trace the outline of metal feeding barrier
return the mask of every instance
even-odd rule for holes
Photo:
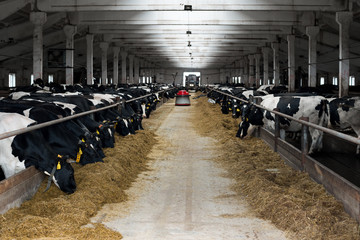
[[[0,182],[0,214],[5,213],[8,209],[19,206],[23,202],[31,198],[36,192],[40,184],[45,177],[44,173],[39,171],[32,166]],[[125,104],[151,96],[156,93],[151,93],[139,97],[130,99],[125,101],[120,101],[120,97],[116,98],[117,103],[107,106],[95,109],[80,113],[54,120],[39,124],[34,125],[16,130],[7,132],[0,134],[0,140],[39,129],[57,124],[74,119],[80,117],[91,114],[108,109],[117,107],[121,109]],[[156,92],[158,95],[159,93],[162,98],[165,103],[164,93],[172,90],[175,88],[169,88],[169,89]]]
[[[354,137],[331,129],[308,122],[308,117],[304,116],[303,118],[299,119],[293,117],[279,112],[273,109],[269,109],[262,106],[251,101],[247,101],[227,93],[214,89],[210,90],[246,103],[250,103],[259,108],[275,114],[275,132],[273,133],[263,127],[259,127],[256,133],[256,135],[266,142],[276,152],[284,159],[286,163],[295,169],[302,171],[307,172],[312,179],[324,186],[326,190],[336,198],[343,203],[344,208],[346,212],[359,222],[360,222],[360,188],[329,168],[320,163],[310,156],[308,154],[309,138],[308,127],[314,128],[335,137],[360,146],[360,139]],[[296,121],[302,125],[301,136],[301,148],[299,149],[284,140],[280,139],[280,122],[279,117],[283,117],[292,121]]]

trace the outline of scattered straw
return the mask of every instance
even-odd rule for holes
[[[106,158],[104,159],[104,163],[89,164],[84,166],[75,166],[75,177],[77,184],[77,191],[73,194],[69,195],[65,194],[53,185],[48,192],[43,193],[46,186],[46,181],[44,181],[36,195],[30,200],[22,204],[21,208],[9,210],[6,214],[0,216],[0,234],[2,240],[9,239],[118,239],[122,238],[121,234],[111,230],[105,227],[101,224],[94,224],[84,227],[104,204],[119,202],[126,200],[126,196],[124,190],[128,188],[141,171],[147,170],[146,164],[148,160],[147,155],[156,141],[153,131],[144,130],[139,132],[135,135],[125,136],[127,137],[116,136],[116,144],[114,149],[105,149]]]
[[[234,178],[236,183],[233,188],[240,198],[245,198],[260,217],[272,221],[278,228],[287,232],[289,238],[296,239],[352,240],[360,239],[359,226],[348,214],[344,212],[342,204],[328,194],[322,186],[311,180],[308,174],[296,171],[285,164],[278,154],[273,152],[262,140],[256,138],[240,139],[235,137],[238,126],[239,119],[234,119],[229,115],[221,114],[220,106],[208,103],[206,98],[201,98],[192,101],[198,115],[192,120],[200,134],[213,137],[222,145],[222,153],[217,161],[228,171],[229,177]]]

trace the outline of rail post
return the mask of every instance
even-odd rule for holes
[[[116,97],[115,100],[117,104],[118,102],[117,109],[120,113],[121,111],[121,101],[120,97]]]
[[[259,97],[253,97],[253,100],[255,104],[259,105],[261,103],[262,99]],[[257,126],[255,132],[255,137],[260,138],[260,126]]]
[[[305,171],[305,167],[304,169],[305,163],[306,155],[308,155],[309,143],[309,135],[308,133],[309,127],[303,124],[302,123],[301,136],[301,163],[303,170],[304,171]],[[299,119],[308,122],[309,120],[309,118],[307,117],[302,117]]]
[[[277,152],[278,138],[279,140],[280,134],[280,122],[279,115],[277,114],[275,114],[275,131],[274,135],[275,139],[274,140],[274,152]],[[279,110],[280,109],[277,108],[273,109],[273,111],[279,112]]]
[[[165,92],[166,91],[161,92],[160,95],[162,100],[162,104],[164,104],[166,101],[164,96]]]
[[[119,103],[118,107],[120,114],[123,108],[124,109],[125,109],[126,99],[124,99]]]

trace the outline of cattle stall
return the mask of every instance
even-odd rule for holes
[[[311,140],[308,131],[309,127],[318,129],[326,134],[324,139],[324,149],[331,149],[336,147],[344,146],[347,152],[351,152],[355,153],[356,146],[360,144],[360,139],[337,131],[308,122],[308,118],[297,119],[285,114],[279,112],[275,109],[267,109],[260,105],[254,103],[255,99],[251,97],[249,101],[239,98],[227,93],[214,89],[209,90],[214,91],[230,98],[236,99],[242,102],[250,103],[258,108],[263,109],[276,115],[275,120],[275,132],[271,132],[263,127],[259,127],[254,131],[253,135],[260,138],[265,142],[276,152],[281,156],[288,165],[297,170],[307,172],[312,179],[325,187],[325,189],[337,199],[343,203],[345,211],[360,223],[360,211],[359,207],[360,203],[360,189],[358,179],[358,171],[356,176],[349,175],[353,182],[345,178],[344,168],[337,172],[331,169],[329,162],[334,161],[329,155],[318,153],[314,155],[309,155],[308,151]],[[302,124],[301,137],[300,144],[291,143],[280,138],[280,116]],[[347,170],[353,174],[355,170]]]
[[[31,198],[35,194],[43,180],[47,178],[45,174],[37,169],[33,166],[32,166],[10,177],[0,181],[0,213],[3,214],[11,208],[18,207],[25,201]],[[21,134],[48,127],[71,120],[90,115],[109,109],[116,109],[120,111],[125,108],[125,104],[146,98],[154,95],[154,93],[150,93],[139,97],[129,99],[129,100],[117,98],[115,104],[79,113],[47,122],[37,124],[24,128],[0,134],[0,140]],[[161,100],[157,104],[159,108],[168,99],[163,95],[167,92],[174,91],[173,87],[168,89],[156,92],[159,96]],[[49,181],[51,181],[49,177]]]

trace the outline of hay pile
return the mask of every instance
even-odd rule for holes
[[[9,239],[35,239],[39,238],[64,239],[121,239],[122,235],[106,228],[101,224],[93,224],[88,227],[84,227],[104,204],[124,201],[126,197],[124,190],[128,188],[140,172],[147,169],[146,165],[148,158],[146,157],[156,140],[153,131],[140,131],[135,135],[125,136],[127,137],[116,136],[116,141],[115,148],[111,149],[105,149],[106,158],[103,163],[89,164],[83,167],[75,166],[75,177],[77,184],[77,191],[71,195],[64,194],[54,184],[47,193],[43,193],[46,186],[46,181],[44,181],[34,198],[24,203],[20,208],[11,210],[0,217],[0,235],[2,240]]]
[[[240,198],[245,198],[260,217],[272,221],[278,228],[287,232],[289,237],[295,239],[306,239],[347,240],[360,239],[359,226],[349,215],[344,212],[342,204],[328,194],[322,186],[311,180],[308,174],[295,171],[285,164],[278,154],[273,152],[268,146],[259,139],[251,138],[242,140],[235,137],[239,120],[231,118],[231,115],[225,115],[221,113],[220,106],[208,103],[205,97],[192,102],[198,114],[193,120],[196,127],[201,134],[217,139],[222,147],[222,154],[218,159],[219,163],[228,171],[229,177],[237,180],[233,190],[238,193]]]

